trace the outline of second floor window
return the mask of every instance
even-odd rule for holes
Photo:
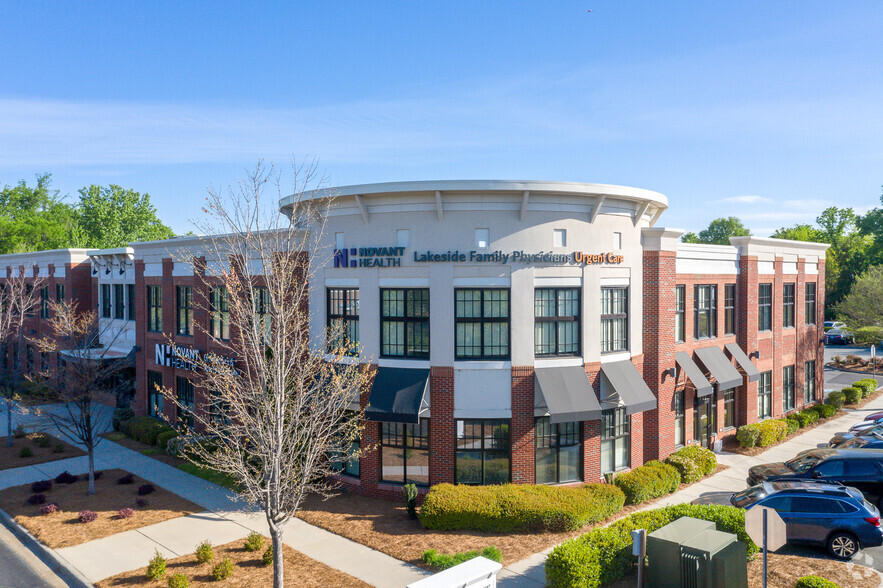
[[[675,303],[675,342],[685,342],[685,285],[677,285],[675,291],[676,296]]]
[[[228,296],[226,287],[220,286],[215,286],[211,292],[211,323],[210,330],[212,337],[217,339],[226,340],[230,338]]]
[[[102,318],[111,318],[111,310],[112,306],[111,295],[111,284],[101,284],[101,314]]]
[[[41,289],[41,318],[45,319],[49,318],[49,287],[44,285]]]
[[[158,285],[149,285],[147,288],[147,330],[151,332],[162,332],[162,286]]]
[[[328,312],[328,325],[332,336],[338,339],[329,341],[329,350],[342,349],[353,356],[357,353],[359,341],[359,324],[360,300],[358,288],[329,288],[327,292]]]
[[[127,298],[127,320],[132,321],[136,320],[135,293],[135,284],[126,284]]]
[[[759,284],[758,301],[758,331],[768,331],[772,329],[772,284]]]
[[[429,289],[381,289],[381,357],[429,358],[430,345],[429,332],[430,328],[429,319]]]
[[[624,287],[608,288],[610,287],[601,288],[601,353],[628,350],[628,288]]]
[[[455,294],[455,359],[504,359],[509,357],[509,289],[456,289]]]
[[[123,319],[125,315],[124,288],[124,284],[113,284],[114,292],[114,319]]]
[[[192,307],[192,286],[176,286],[176,293],[177,323],[177,334],[187,336],[192,335],[193,320]]]
[[[795,283],[784,284],[783,293],[783,327],[787,328],[795,326]]]
[[[805,325],[814,325],[816,321],[816,283],[813,282],[805,284]]]
[[[65,301],[65,284],[56,284],[56,301],[60,303]]]
[[[735,310],[736,298],[736,284],[725,284],[725,299],[724,303],[725,325],[725,335],[730,335],[735,334],[736,322],[736,314]]]
[[[256,287],[254,291],[255,320],[261,333],[265,340],[269,340],[271,325],[271,301],[269,288],[263,287]]]
[[[717,285],[696,285],[694,288],[694,307],[695,339],[717,337]]]
[[[783,408],[785,412],[795,409],[795,370],[793,365],[783,367]]]
[[[579,355],[580,349],[580,299],[579,290],[574,288],[537,288],[535,292],[535,355],[540,356],[569,355]]]

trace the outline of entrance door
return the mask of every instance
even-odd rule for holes
[[[694,405],[695,415],[695,432],[694,439],[703,447],[708,448],[713,422],[711,395],[697,398]]]

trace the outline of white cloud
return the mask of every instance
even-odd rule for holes
[[[744,195],[742,196],[738,196],[723,198],[722,197],[721,202],[744,204],[749,204],[772,203],[772,200],[758,195]]]

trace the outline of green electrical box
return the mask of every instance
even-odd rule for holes
[[[715,530],[715,522],[687,517],[683,517],[647,535],[646,550],[649,566],[646,585],[652,588],[678,588],[682,587],[681,574],[681,545],[692,538],[705,532]]]
[[[734,534],[713,530],[706,530],[682,543],[680,560],[682,586],[689,588],[748,588],[746,546],[738,540]]]

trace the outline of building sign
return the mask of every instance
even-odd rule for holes
[[[550,264],[587,265],[622,264],[625,256],[608,252],[592,253],[578,251],[569,253],[557,253],[549,251],[527,252],[520,250],[507,252],[499,251],[484,252],[475,250],[464,251],[456,250],[449,250],[444,252],[422,251],[413,251],[413,262],[420,263],[449,262],[506,264],[510,263],[537,264],[543,263]],[[334,249],[333,267],[338,268],[391,267],[400,267],[405,247],[366,247],[362,248]]]
[[[358,267],[400,267],[405,248],[396,246],[398,247],[370,247],[339,249],[334,249],[333,262],[333,267],[349,267],[353,268]]]
[[[160,343],[157,343],[155,347],[155,361],[156,365],[185,370],[194,370],[193,364],[200,359],[201,351],[193,348],[169,345]],[[205,358],[207,363],[219,363],[233,366],[235,362],[232,358],[228,358],[220,356],[215,353],[209,353]]]

